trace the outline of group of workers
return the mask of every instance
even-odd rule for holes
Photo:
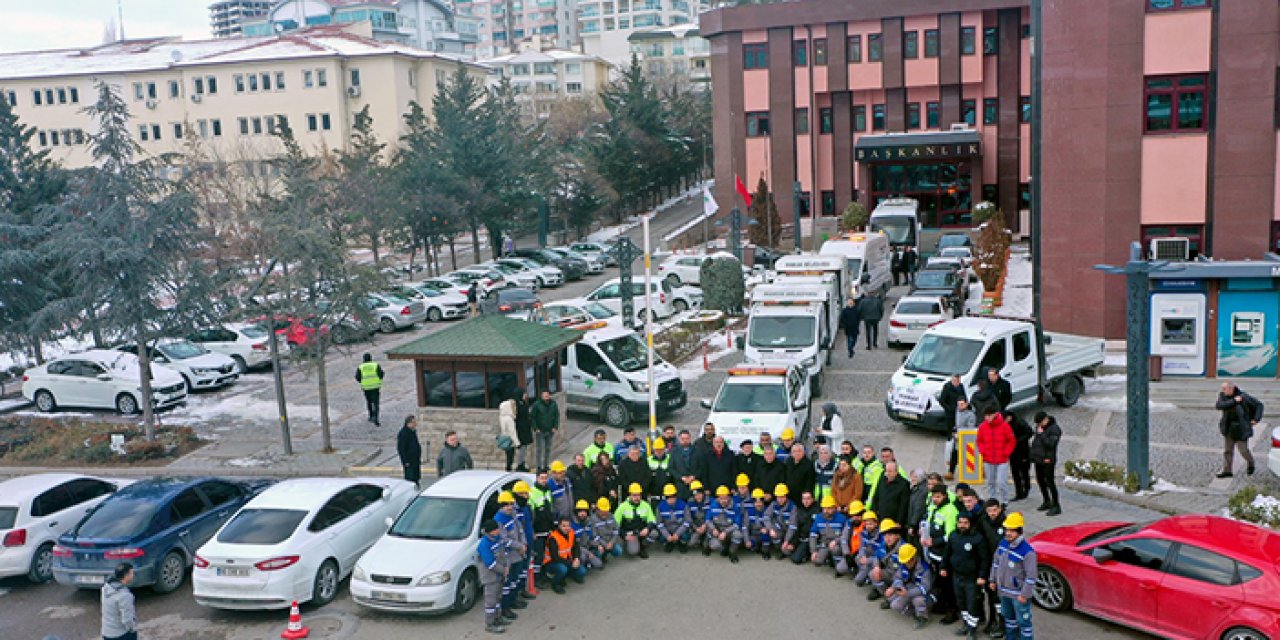
[[[836,578],[850,578],[884,608],[911,617],[917,628],[927,625],[929,612],[941,613],[944,625],[962,621],[955,635],[976,638],[982,623],[990,637],[1033,638],[1030,605],[1036,580],[1036,554],[1024,536],[1025,519],[997,499],[980,500],[974,488],[961,482],[949,489],[937,473],[914,472],[910,482],[898,475],[892,449],[865,447],[858,457],[846,440],[837,456],[821,444],[812,458],[788,429],[777,446],[766,433],[759,445],[743,441],[739,453],[730,452],[709,423],[697,446],[687,431],[667,436],[677,438],[676,451],[667,452],[665,438],[655,438],[650,447],[630,433],[615,447],[597,439],[571,467],[558,460],[538,471],[533,486],[521,480],[498,496],[498,512],[483,524],[479,548],[485,597],[486,631],[501,634],[536,593],[539,582],[562,594],[569,579],[582,584],[589,572],[603,570],[611,559],[626,555],[646,559],[655,544],[667,552],[718,554],[737,565],[744,550],[765,560],[778,559],[829,568]],[[596,464],[610,464],[616,452],[633,461],[642,455],[650,476],[629,480],[615,488],[570,477],[595,455]],[[836,470],[854,469],[855,487],[837,486]],[[727,477],[720,468],[726,456],[736,473]]]

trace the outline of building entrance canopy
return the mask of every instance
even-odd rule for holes
[[[858,162],[869,163],[909,162],[918,161],[967,159],[981,157],[980,135],[974,129],[944,132],[865,135],[858,138],[855,147],[855,158]]]

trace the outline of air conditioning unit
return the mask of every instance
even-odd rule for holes
[[[351,98],[356,98],[360,97],[361,93],[361,86],[351,86],[347,88],[347,95]]]
[[[191,102],[196,103],[200,103],[202,100],[202,95],[200,94],[194,94],[190,96],[190,98]]]
[[[1189,238],[1173,237],[1157,238],[1151,240],[1149,249],[1151,260],[1186,261],[1190,259],[1190,242]]]
[[[157,101],[153,99],[149,99],[145,101],[145,107],[148,109],[155,109],[157,106]]]

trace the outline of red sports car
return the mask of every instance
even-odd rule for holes
[[[1242,522],[1208,515],[1183,515],[1147,523],[1093,522],[1057,528],[1036,535],[1030,540],[1040,558],[1034,601],[1049,611],[1062,611],[1070,608],[1167,638],[1206,640],[1280,640],[1280,534]]]

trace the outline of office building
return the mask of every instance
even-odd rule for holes
[[[482,60],[481,63],[496,70],[500,77],[510,80],[525,115],[542,118],[548,116],[555,103],[562,98],[596,95],[608,84],[610,67],[605,61],[597,57],[571,51],[556,49],[536,49]]]
[[[522,44],[536,39],[546,46],[566,49],[575,48],[579,43],[577,19],[577,0],[454,0],[458,15],[473,18],[478,22],[476,57],[482,59],[519,52]]]
[[[617,68],[629,64],[632,51],[630,38],[636,31],[657,27],[696,24],[698,12],[704,10],[708,4],[699,0],[578,0],[577,22],[584,52],[601,57]]]
[[[450,5],[442,0],[279,0],[261,15],[245,20],[242,27],[243,35],[262,37],[289,33],[310,27],[327,25],[358,26],[357,30],[368,37],[378,40],[399,43],[435,52],[474,55],[480,21],[464,16],[458,16]]]
[[[631,53],[642,66],[647,76],[657,84],[664,87],[672,85],[691,90],[710,90],[710,47],[708,41],[700,37],[697,27],[691,23],[667,27],[649,27],[633,30],[628,37]]]

